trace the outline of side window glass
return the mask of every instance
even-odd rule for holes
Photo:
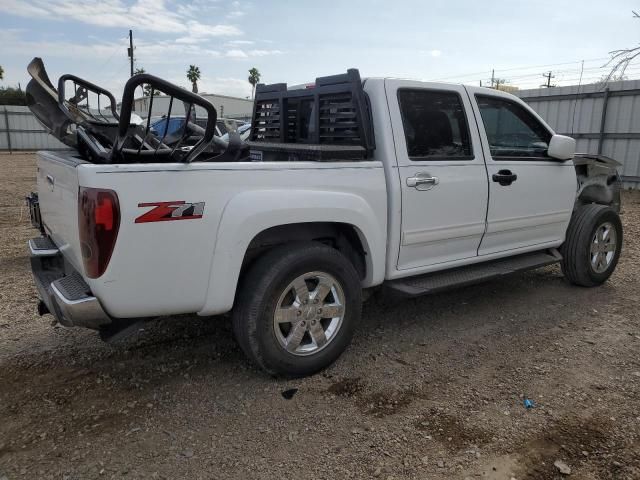
[[[520,105],[515,102],[491,96],[476,95],[477,100],[490,148],[492,158],[543,158],[547,156],[548,145],[552,135],[533,115]]]
[[[407,147],[407,153],[411,160],[421,161],[426,160],[469,160],[473,158],[467,119],[459,93],[453,92],[418,89],[399,89],[398,97]]]

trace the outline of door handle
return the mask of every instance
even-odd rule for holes
[[[499,170],[497,174],[492,174],[492,180],[498,183],[502,186],[508,186],[517,180],[517,175],[512,173],[510,170]]]
[[[409,187],[415,188],[419,190],[429,190],[435,186],[439,184],[439,178],[435,176],[431,176],[430,174],[421,172],[412,177],[408,177],[406,180],[406,185]]]
[[[46,175],[46,179],[50,186],[51,185],[53,188],[54,184],[54,177],[51,175]]]

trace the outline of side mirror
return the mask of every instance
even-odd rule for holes
[[[556,134],[552,136],[548,146],[547,155],[552,158],[560,160],[568,160],[574,157],[576,146],[576,140],[570,137]]]

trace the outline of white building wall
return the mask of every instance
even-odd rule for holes
[[[217,111],[218,117],[248,120],[251,118],[253,107],[253,100],[228,96],[208,94],[201,95],[213,104]],[[168,110],[170,97],[166,96],[154,96],[151,116],[160,116],[166,114]],[[134,100],[134,111],[143,118],[146,117],[149,109],[150,97],[144,97]],[[172,107],[172,115],[180,115],[184,114],[184,107],[174,99],[174,103]],[[205,115],[203,109],[196,107],[196,115]]]

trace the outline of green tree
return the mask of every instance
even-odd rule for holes
[[[252,86],[252,99],[254,96],[256,86],[260,80],[261,75],[258,69],[254,67],[249,70],[249,75],[248,80],[249,82]]]
[[[148,97],[151,96],[152,90],[152,88],[150,84],[143,84],[142,87],[143,95]],[[147,73],[145,69],[141,67],[139,67],[134,71],[134,75]],[[153,89],[153,95],[156,96],[161,96],[162,92],[156,89]]]
[[[1,65],[0,68],[0,80],[4,79],[3,78],[4,71]]]
[[[0,105],[26,105],[26,97],[25,92],[20,89],[15,88],[11,87],[0,87]]]
[[[199,67],[191,64],[186,74],[187,78],[192,84],[192,93],[198,93],[198,89],[197,82],[201,77],[201,73]]]

